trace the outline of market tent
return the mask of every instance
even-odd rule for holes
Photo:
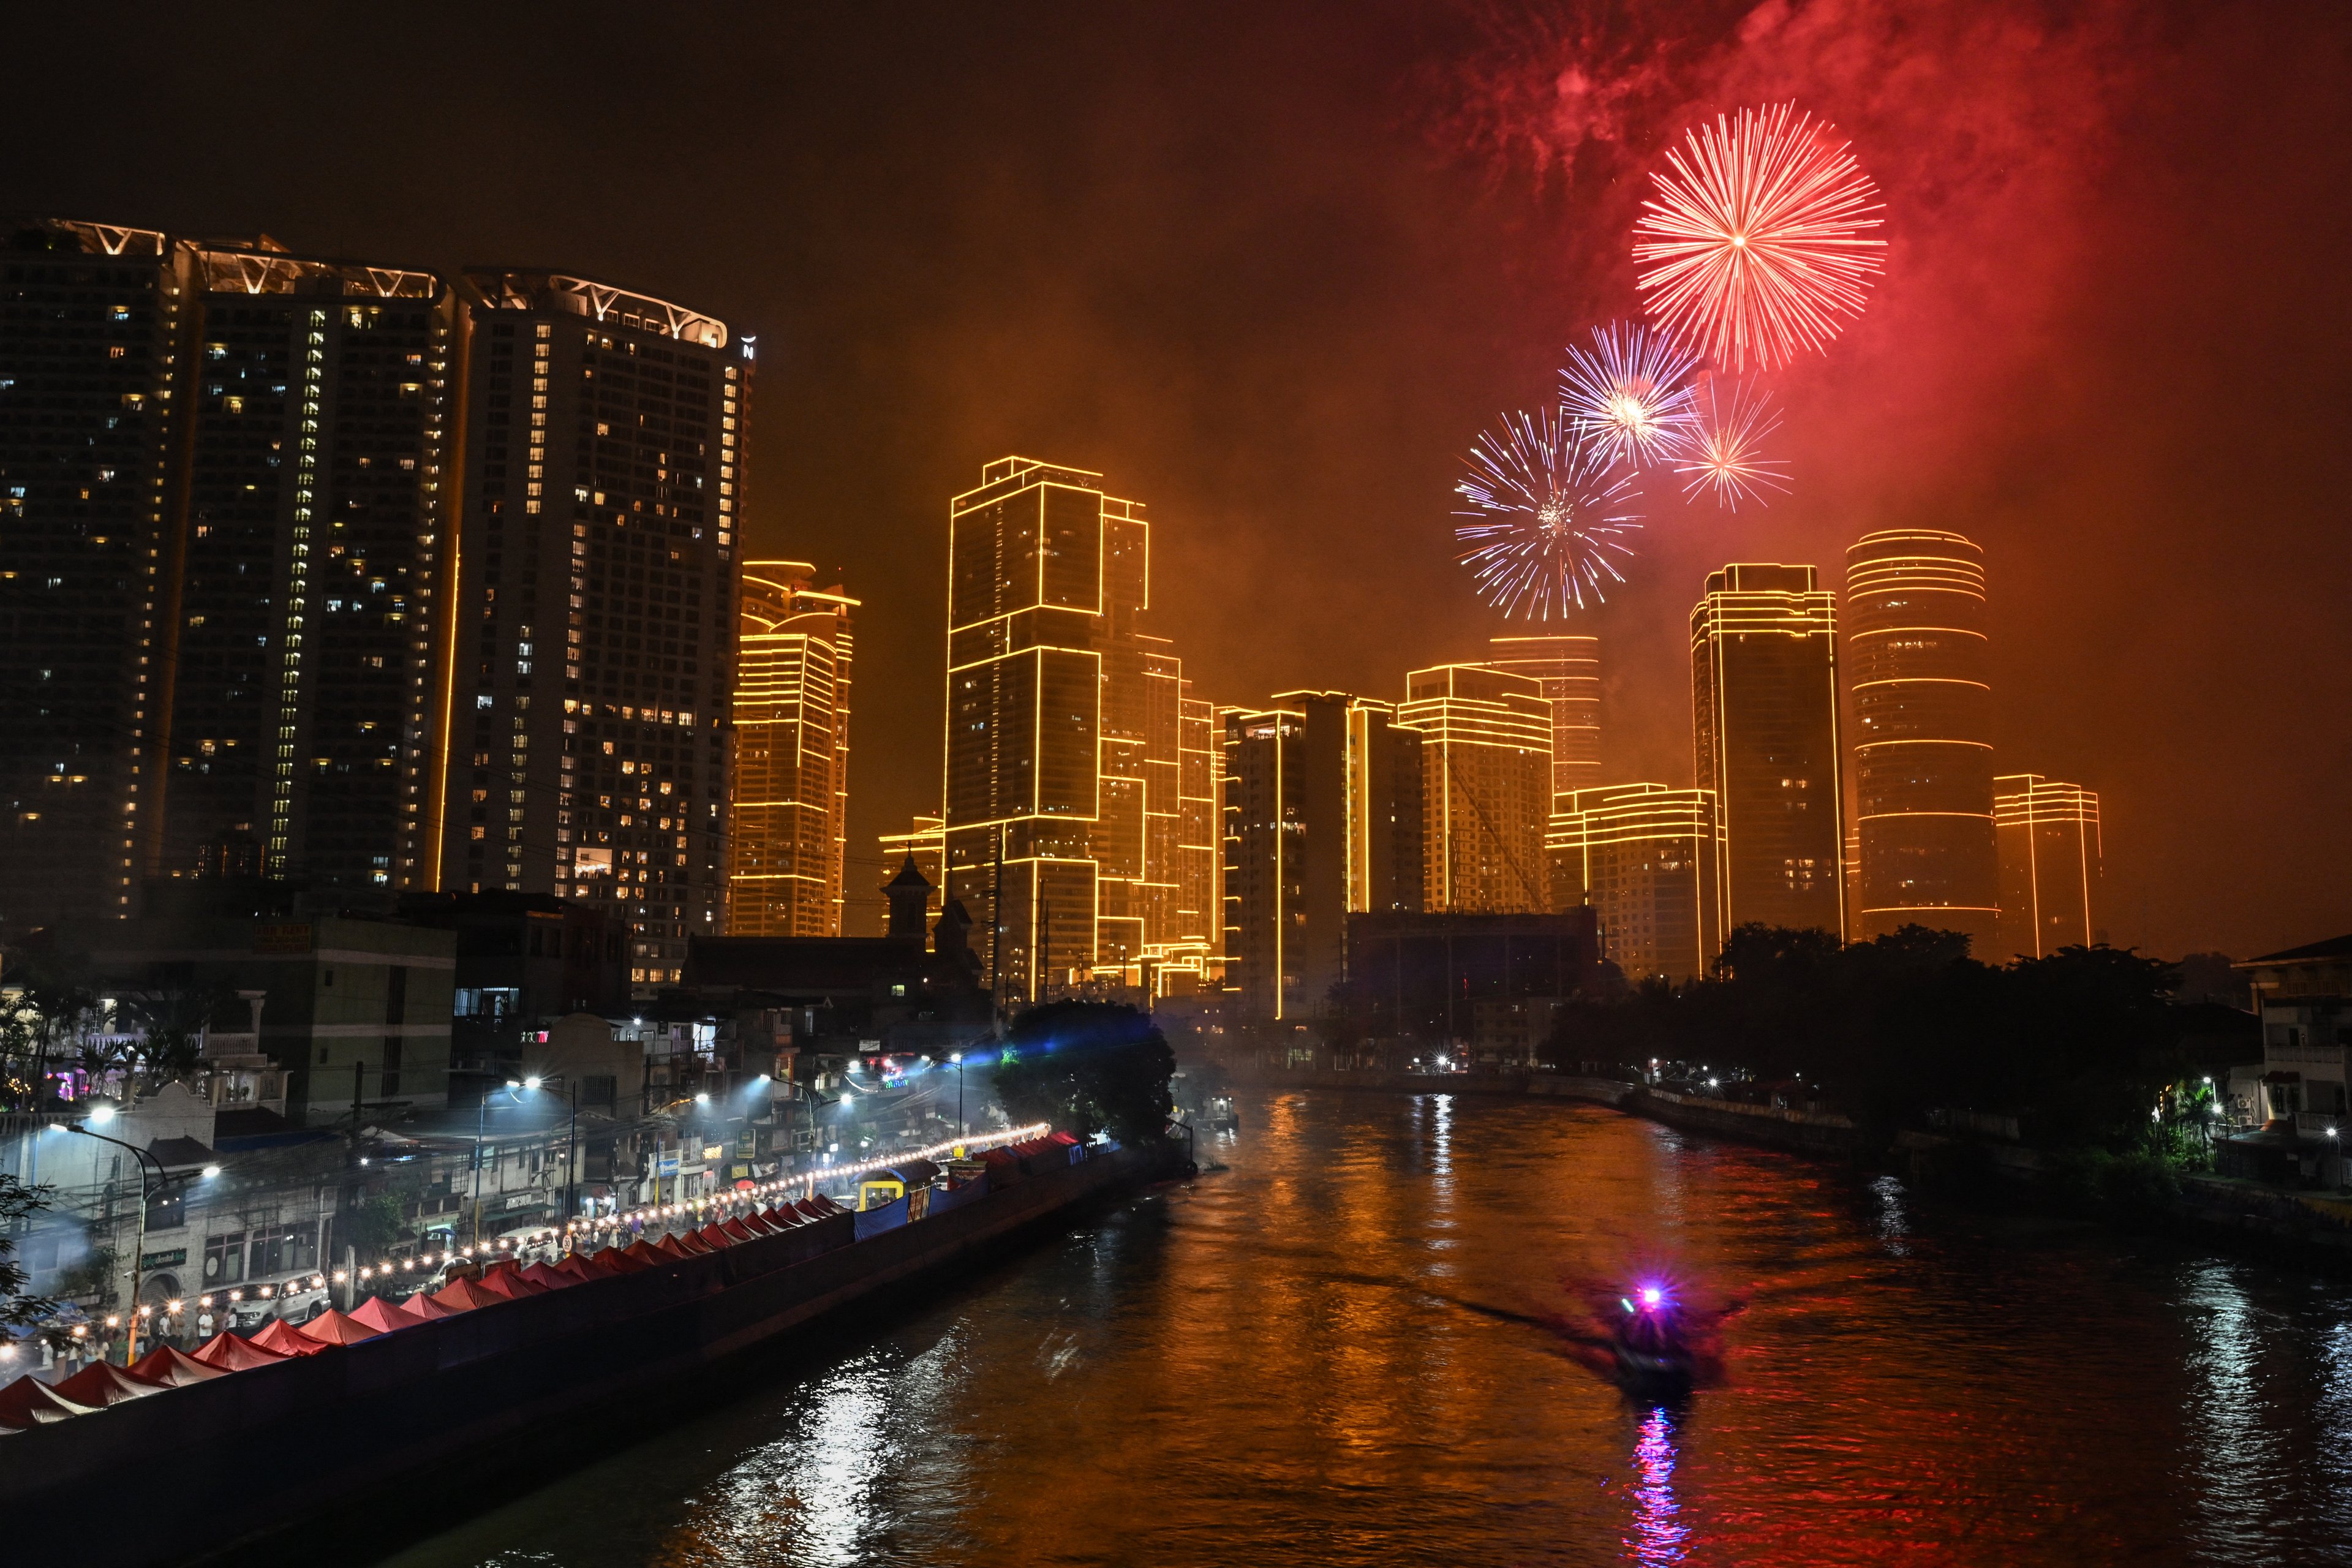
[[[761,1217],[773,1230],[782,1231],[795,1228],[806,1223],[807,1218],[791,1206],[779,1206],[766,1211]]]
[[[192,1359],[226,1372],[243,1371],[284,1361],[293,1352],[271,1349],[224,1329],[192,1354]]]
[[[690,1230],[666,1237],[662,1245],[668,1246],[674,1244],[686,1255],[706,1254],[717,1249]]]
[[[520,1300],[546,1292],[547,1288],[523,1278],[519,1270],[509,1267],[487,1268],[477,1285],[479,1289],[490,1295],[509,1300]]]
[[[1065,1131],[1056,1131],[1047,1134],[1045,1140],[1066,1146],[1076,1146],[1082,1142],[1074,1135]]]
[[[730,1234],[723,1225],[710,1224],[694,1233],[695,1238],[700,1240],[713,1251],[720,1250],[743,1239],[748,1239],[748,1234],[740,1236]]]
[[[383,1332],[420,1325],[425,1320],[381,1297],[372,1297],[350,1312],[351,1321]]]
[[[52,1424],[91,1412],[92,1408],[61,1397],[28,1373],[0,1390],[0,1427],[16,1429]]]
[[[282,1319],[272,1319],[263,1329],[250,1337],[250,1342],[285,1355],[304,1356],[318,1353],[327,1348],[327,1341],[308,1336]]]
[[[586,1283],[608,1278],[608,1270],[590,1261],[584,1255],[574,1253],[566,1255],[548,1267],[551,1272],[560,1275],[572,1283]]]
[[[108,1362],[97,1362],[53,1385],[52,1392],[58,1397],[90,1408],[102,1408],[160,1392],[163,1385],[139,1378],[125,1369]]]
[[[493,1305],[506,1299],[485,1289],[477,1279],[467,1278],[454,1279],[440,1290],[434,1293],[432,1300],[440,1306],[459,1312]]]
[[[731,1241],[738,1242],[752,1239],[758,1233],[740,1218],[729,1218],[714,1227]]]
[[[461,1310],[444,1305],[428,1293],[421,1290],[404,1299],[399,1305],[401,1310],[411,1317],[423,1321],[436,1321],[459,1315]]]
[[[769,1224],[758,1211],[754,1210],[739,1216],[730,1223],[740,1226],[751,1236],[761,1236],[772,1234],[775,1227]]]
[[[569,1271],[543,1262],[534,1262],[519,1271],[518,1279],[546,1290],[567,1289],[581,1283],[580,1279]]]
[[[622,1256],[645,1267],[653,1267],[674,1262],[685,1255],[682,1250],[664,1247],[641,1237],[623,1250]]]
[[[582,1256],[590,1266],[614,1275],[638,1272],[651,1266],[635,1254],[633,1247],[607,1247]]]
[[[170,1345],[160,1345],[141,1358],[130,1370],[133,1375],[163,1387],[184,1386],[222,1375],[226,1369],[203,1363]]]
[[[299,1332],[321,1344],[346,1345],[379,1336],[384,1331],[338,1310],[331,1309],[302,1327]]]
[[[905,1163],[895,1168],[895,1172],[908,1187],[928,1186],[942,1173],[943,1167],[929,1160],[916,1159]]]

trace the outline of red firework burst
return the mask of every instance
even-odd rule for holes
[[[1750,360],[1766,370],[1789,362],[1801,350],[1823,348],[1864,306],[1869,279],[1881,270],[1885,241],[1863,235],[1882,223],[1876,188],[1835,132],[1783,104],[1739,112],[1688,132],[1685,146],[1667,152],[1671,170],[1654,173],[1656,195],[1644,200],[1633,250],[1648,310],[1659,325],[1704,345],[1718,363],[1743,370]]]

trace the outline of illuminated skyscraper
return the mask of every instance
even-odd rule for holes
[[[1853,912],[1855,937],[1869,938],[1914,923],[1969,935],[1980,957],[1998,923],[1999,877],[1994,846],[1991,727],[1987,661],[1985,574],[1979,547],[1957,533],[1927,528],[1871,532],[1848,550],[1847,653],[1858,734],[1854,743],[1861,902]]]
[[[857,601],[814,587],[814,565],[792,562],[746,562],[743,568],[733,710],[736,759],[730,827],[728,934],[742,936],[841,936],[852,645],[850,612]]]
[[[1412,671],[1395,722],[1423,734],[1424,839],[1423,909],[1430,912],[1525,912],[1544,910],[1550,898],[1543,855],[1553,780],[1553,711],[1538,679],[1479,665],[1454,665]]]
[[[1834,595],[1818,587],[1812,566],[1735,563],[1710,575],[1692,618],[1696,769],[1699,787],[1715,793],[1724,837],[1720,904],[1723,931],[1750,922],[1844,933],[1843,840]]]
[[[943,816],[948,892],[974,915],[982,960],[1005,999],[1045,996],[1082,979],[1139,985],[1155,951],[1173,948],[1181,931],[1181,669],[1168,645],[1140,629],[1150,594],[1149,531],[1141,505],[1105,494],[1095,473],[1013,457],[986,466],[982,487],[954,499],[950,508],[948,714]]]
[[[1493,637],[1486,667],[1538,679],[1551,714],[1553,809],[1563,809],[1565,796],[1600,782],[1600,661],[1596,636],[1553,635]]]
[[[1190,680],[1181,684],[1178,763],[1174,923],[1165,944],[1148,953],[1155,964],[1155,990],[1164,993],[1173,985],[1197,990],[1221,974],[1223,953],[1223,755],[1222,725],[1213,703],[1192,696]]]
[[[1657,784],[1635,784],[1579,790],[1553,819],[1548,850],[1553,869],[1556,906],[1564,909],[1588,903],[1596,910],[1602,953],[1633,981],[1660,976],[1680,981],[1709,974],[1725,940],[1720,904],[1720,868],[1725,839],[1711,790],[1677,790]]]
[[[1291,693],[1265,710],[1231,711],[1225,729],[1227,977],[1248,1017],[1272,1019],[1311,1016],[1340,969],[1346,900],[1345,789],[1346,698],[1339,693]]]
[[[1425,888],[1425,790],[1422,733],[1398,724],[1393,705],[1368,699],[1354,699],[1348,709],[1347,755],[1347,908],[1350,912],[1412,913],[1422,911]]]
[[[630,927],[630,982],[643,993],[679,978],[688,936],[718,934],[726,909],[729,723],[739,569],[735,541],[745,478],[751,354],[718,320],[683,307],[562,273],[477,271],[467,419],[457,708],[445,885],[459,889],[503,889],[586,900]]]
[[[263,240],[248,246],[194,246],[202,310],[191,416],[187,537],[184,552],[161,874],[192,876],[206,847],[243,837],[259,841],[265,872],[330,887],[437,888],[449,734],[449,667],[456,575],[454,451],[464,326],[454,290],[431,273],[296,257]]]
[[[14,924],[137,914],[144,866],[155,856],[173,641],[180,626],[172,574],[184,533],[179,441],[194,306],[194,253],[160,232],[79,222],[33,218],[9,222],[0,247],[0,916]]]
[[[1978,952],[1987,962],[2002,963],[2016,955],[2038,957],[2069,945],[2090,945],[2105,939],[2095,922],[2102,896],[2103,853],[2098,795],[2077,785],[2030,774],[2001,775],[1993,780],[1995,821],[2000,859],[2001,916],[1994,951]]]

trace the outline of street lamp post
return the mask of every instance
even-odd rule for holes
[[[577,1110],[576,1085],[565,1075],[554,1075],[553,1081],[560,1081],[563,1086],[568,1106],[567,1157],[564,1206],[567,1226],[576,1208],[576,1148]],[[538,1092],[551,1079],[534,1076],[523,1079],[520,1088]]]
[[[487,1090],[478,1103],[478,1134],[473,1149],[473,1202],[474,1213],[473,1243],[478,1249],[481,1244],[482,1204],[481,1189],[482,1147],[486,1133],[487,1103],[490,1096]],[[507,1080],[506,1087],[510,1095],[522,1085],[516,1080]]]
[[[93,1131],[78,1121],[65,1124],[68,1130],[130,1152],[139,1163],[141,1176],[141,1198],[132,1262],[130,1268],[131,1298],[126,1313],[127,1326],[124,1359],[126,1367],[135,1360],[147,1211],[154,1194],[169,1184],[170,1178],[158,1160],[149,1152],[121,1140]],[[92,1111],[88,1119],[104,1124],[114,1119],[112,1106],[102,1103]],[[152,1163],[155,1173],[152,1184],[147,1179],[147,1169]],[[205,1167],[203,1173],[210,1176],[218,1167]]]
[[[957,1070],[958,1079],[958,1136],[960,1142],[966,1135],[963,1101],[963,1073],[964,1053],[955,1052],[950,1058]]]

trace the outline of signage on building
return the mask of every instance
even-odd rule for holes
[[[724,1157],[724,1146],[719,1144],[709,1144],[703,1147],[702,1157],[705,1161],[715,1161]]]
[[[147,1271],[166,1268],[184,1266],[187,1260],[187,1251],[185,1247],[141,1254],[140,1264],[142,1271]]]
[[[313,926],[309,922],[266,922],[256,925],[254,952],[260,954],[287,954],[308,953],[313,951]]]

